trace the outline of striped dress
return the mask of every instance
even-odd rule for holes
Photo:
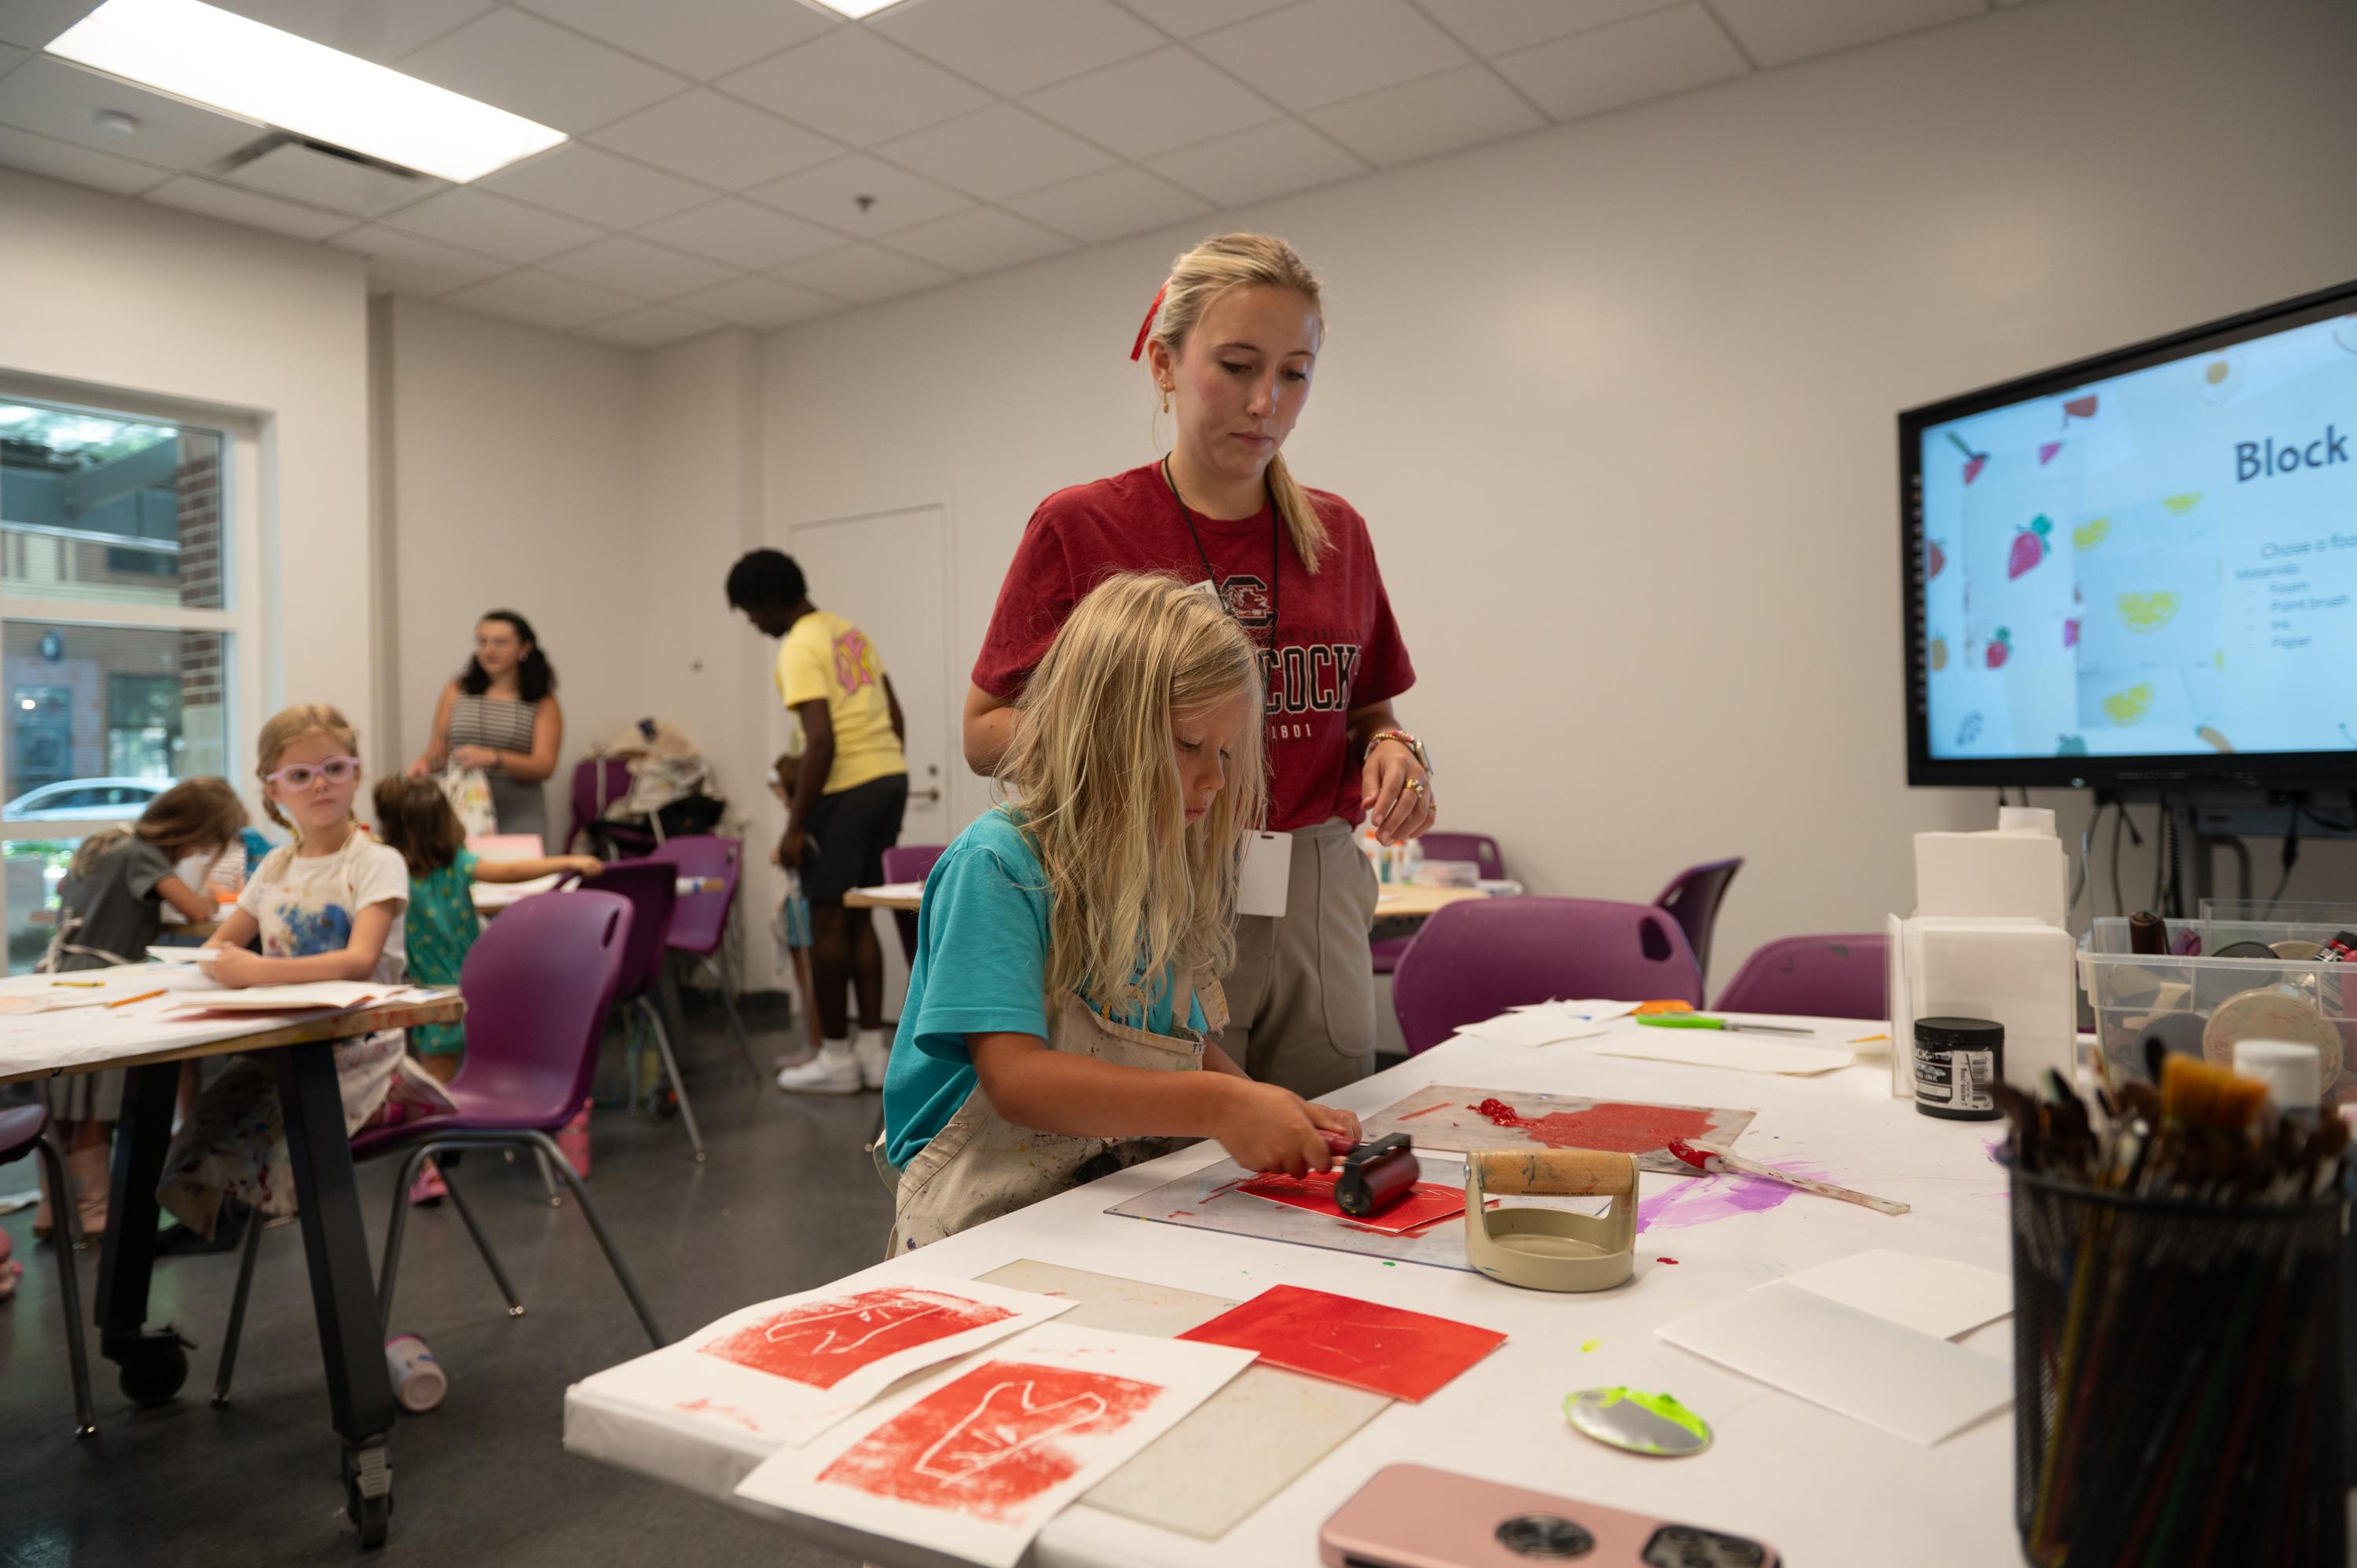
[[[519,701],[460,693],[453,705],[447,741],[451,748],[475,744],[505,753],[529,753],[533,749],[535,705]],[[537,833],[547,842],[548,822],[544,784],[513,779],[503,769],[492,768],[487,773],[500,833]]]

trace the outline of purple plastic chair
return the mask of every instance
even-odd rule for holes
[[[748,1074],[757,1086],[760,1079],[722,961],[727,927],[740,881],[742,849],[739,840],[709,834],[675,836],[656,846],[646,858],[673,866],[680,877],[719,882],[717,890],[680,893],[665,938],[669,950],[691,957],[712,979]]]
[[[631,906],[632,917],[618,975],[614,1001],[617,1005],[635,1005],[651,1024],[661,1058],[697,1163],[706,1156],[660,1002],[669,1000],[661,993],[667,940],[678,903],[678,868],[668,862],[648,859],[610,864],[596,880],[596,890],[625,897]],[[631,1095],[637,1093],[634,1070]]]
[[[570,784],[571,823],[565,845],[583,843],[583,834],[600,818],[607,807],[627,796],[631,784],[628,764],[622,758],[590,758],[577,762]],[[652,834],[638,829],[608,826],[617,848],[634,857],[645,854],[656,843]]]
[[[1694,865],[1675,877],[1654,900],[1655,905],[1670,912],[1683,929],[1695,959],[1697,972],[1706,975],[1716,918],[1727,887],[1745,862],[1740,856]]]
[[[947,846],[929,845],[895,845],[882,851],[882,869],[885,881],[894,884],[924,882]],[[914,911],[893,910],[893,917],[907,963],[913,965],[919,934],[918,918]]]
[[[55,1257],[60,1301],[64,1313],[76,1412],[75,1437],[89,1437],[96,1432],[78,1279],[73,1254],[81,1249],[77,1208],[59,1150],[47,1135],[48,1112],[39,1104],[0,1112],[0,1167],[32,1155],[40,1159],[50,1191],[57,1198],[52,1207],[62,1229]]]
[[[1888,1017],[1887,937],[1881,933],[1792,936],[1776,940],[1755,950],[1720,993],[1717,1005],[1720,1011],[1881,1020]]]
[[[1479,875],[1483,879],[1501,879],[1506,875],[1497,841],[1488,835],[1435,831],[1421,836],[1426,859],[1478,864]],[[1381,940],[1371,943],[1373,973],[1390,973],[1394,972],[1399,958],[1415,939],[1414,931],[1406,935]]]
[[[1429,918],[1399,964],[1393,986],[1394,1006],[1408,1053],[1414,1055],[1448,1037],[1456,1029],[1520,1004],[1566,998],[1632,1000],[1681,999],[1699,1006],[1703,998],[1700,972],[1680,927],[1665,912],[1649,906],[1586,899],[1524,897],[1495,900],[1465,900],[1445,906]]]
[[[552,1135],[572,1120],[587,1097],[607,1013],[613,1001],[632,917],[629,900],[608,892],[584,891],[520,901],[486,927],[463,964],[460,987],[467,1007],[467,1059],[447,1091],[458,1106],[456,1113],[365,1129],[351,1140],[355,1161],[404,1154],[377,1286],[382,1321],[389,1325],[411,1187],[424,1160],[447,1153],[479,1148],[530,1148],[549,1164],[568,1187],[651,1340],[658,1348],[666,1341],[577,1174]],[[260,1238],[266,1227],[250,1219],[213,1402],[227,1402]],[[507,1302],[511,1317],[525,1310],[445,1161],[437,1162],[450,1198]]]

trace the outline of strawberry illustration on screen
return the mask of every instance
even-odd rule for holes
[[[2074,617],[2064,620],[2062,631],[2062,642],[2065,649],[2076,648],[2080,633],[2080,620]]]
[[[1944,567],[1945,561],[1944,553],[1939,541],[1933,540],[1927,542],[1927,560],[1926,581],[1936,578]]]
[[[1986,666],[1992,670],[2001,669],[2010,656],[2011,647],[2009,628],[2000,627],[1986,649]]]
[[[2050,518],[2041,513],[2018,532],[2012,541],[2007,560],[2008,579],[2018,579],[2035,567],[2044,559],[2050,548],[2049,538],[2052,527]]]
[[[2089,394],[2064,402],[2061,408],[2067,421],[2071,418],[2090,418],[2095,413],[2100,397],[2096,394]]]
[[[1977,452],[1955,432],[1952,430],[1945,433],[1947,438],[1966,458],[1963,472],[1963,483],[1968,487],[1985,467],[1990,458],[1986,452]]]

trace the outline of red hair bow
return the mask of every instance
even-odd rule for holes
[[[1141,324],[1129,358],[1134,362],[1140,359],[1157,315],[1166,297],[1168,287],[1167,281],[1162,288],[1158,289]]]

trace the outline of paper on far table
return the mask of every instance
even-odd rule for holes
[[[1641,1059],[1780,1074],[1812,1075],[1850,1066],[1855,1057],[1848,1046],[1812,1047],[1734,1032],[1636,1027],[1613,1033],[1587,1047],[1593,1053]]]
[[[229,1012],[339,1011],[390,1000],[411,990],[405,985],[355,982],[340,983],[331,982],[258,986],[208,991],[183,998],[171,1004],[183,1011]]]
[[[1927,1446],[1937,1443],[2012,1402],[2012,1371],[2007,1363],[1781,1280],[1746,1292],[1657,1327],[1660,1337],[1771,1386]]]
[[[1633,1009],[1634,1004],[1599,1003],[1569,1003],[1557,1001],[1528,1006],[1461,1026],[1458,1033],[1494,1042],[1536,1047],[1603,1034],[1603,1024]],[[1592,1014],[1589,1008],[1620,1010]]]
[[[1881,1249],[1870,1249],[1789,1274],[1783,1282],[1936,1337],[1950,1339],[2011,1313],[2013,1305],[2010,1276],[1946,1258]]]
[[[858,891],[879,899],[920,899],[925,883],[919,881],[884,884],[856,889]]]
[[[1047,1520],[1204,1402],[1254,1359],[1247,1350],[1049,1323],[1012,1338],[947,1372],[890,1395],[807,1447],[780,1449],[736,1488],[741,1499],[943,1552],[992,1568],[1013,1568]]]
[[[1598,1023],[1609,1022],[1635,1013],[1641,1003],[1601,999],[1571,1000],[1555,999],[1544,1003],[1517,1004],[1508,1009],[1510,1013],[1520,1014],[1550,1009],[1557,1010]]]

